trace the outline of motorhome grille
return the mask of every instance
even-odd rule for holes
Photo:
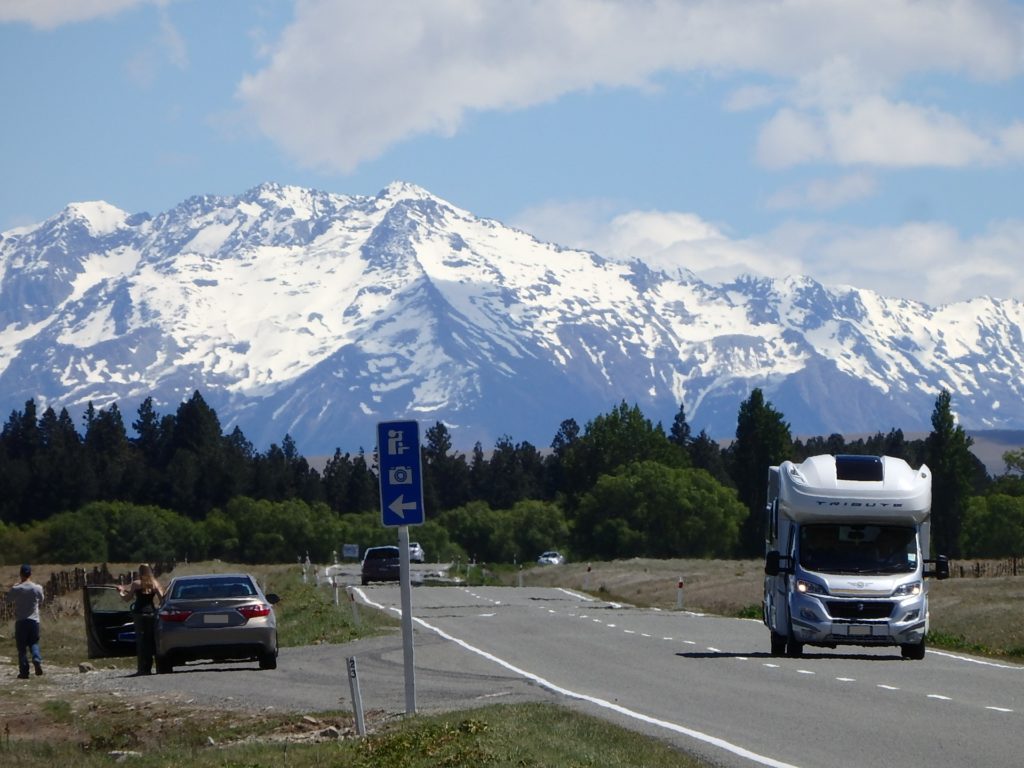
[[[893,603],[886,601],[852,601],[828,601],[827,606],[831,618],[844,619],[887,619],[893,611]]]

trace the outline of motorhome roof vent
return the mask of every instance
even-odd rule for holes
[[[837,455],[835,459],[837,480],[862,481],[872,481],[881,482],[884,478],[883,463],[881,457],[862,455]]]

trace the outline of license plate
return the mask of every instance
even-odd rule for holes
[[[224,614],[206,614],[204,617],[204,624],[226,625],[229,621],[228,615]]]
[[[848,629],[848,634],[852,636],[868,636],[872,634],[872,629],[870,625],[850,625]]]

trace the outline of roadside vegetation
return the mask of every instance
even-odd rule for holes
[[[1005,474],[992,478],[970,450],[971,440],[955,422],[951,393],[939,393],[932,418],[933,430],[924,440],[907,440],[899,429],[849,441],[838,435],[794,440],[783,415],[756,389],[739,406],[735,439],[724,447],[703,432],[693,436],[682,406],[668,429],[624,402],[581,426],[570,418],[560,425],[547,450],[504,436],[487,453],[478,442],[469,454],[453,451],[450,431],[441,421],[426,429],[422,449],[426,521],[415,533],[432,560],[496,563],[529,563],[545,550],[558,548],[572,560],[646,558],[753,558],[762,555],[767,466],[820,453],[886,454],[931,467],[933,476],[932,553],[958,557],[1024,557],[1024,451],[1007,451]],[[319,470],[312,467],[289,437],[261,453],[236,429],[225,435],[216,414],[197,391],[172,414],[159,415],[149,399],[140,407],[130,435],[117,405],[86,411],[83,435],[64,410],[38,412],[34,401],[11,413],[0,432],[0,564],[220,560],[253,564],[294,562],[307,554],[315,562],[328,562],[347,544],[363,549],[394,542],[395,531],[381,526],[374,454],[336,452]]]

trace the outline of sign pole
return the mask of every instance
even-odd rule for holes
[[[414,665],[413,624],[412,618],[409,537],[408,526],[398,526],[398,532],[400,556],[400,578],[401,620],[403,643],[404,672],[406,715],[416,714],[415,670]]]
[[[377,446],[381,504],[381,521],[384,527],[398,527],[399,548],[401,616],[404,661],[406,714],[416,714],[416,705],[409,541],[408,525],[421,525],[425,519],[419,432],[419,424],[415,421],[378,422],[377,429]]]

